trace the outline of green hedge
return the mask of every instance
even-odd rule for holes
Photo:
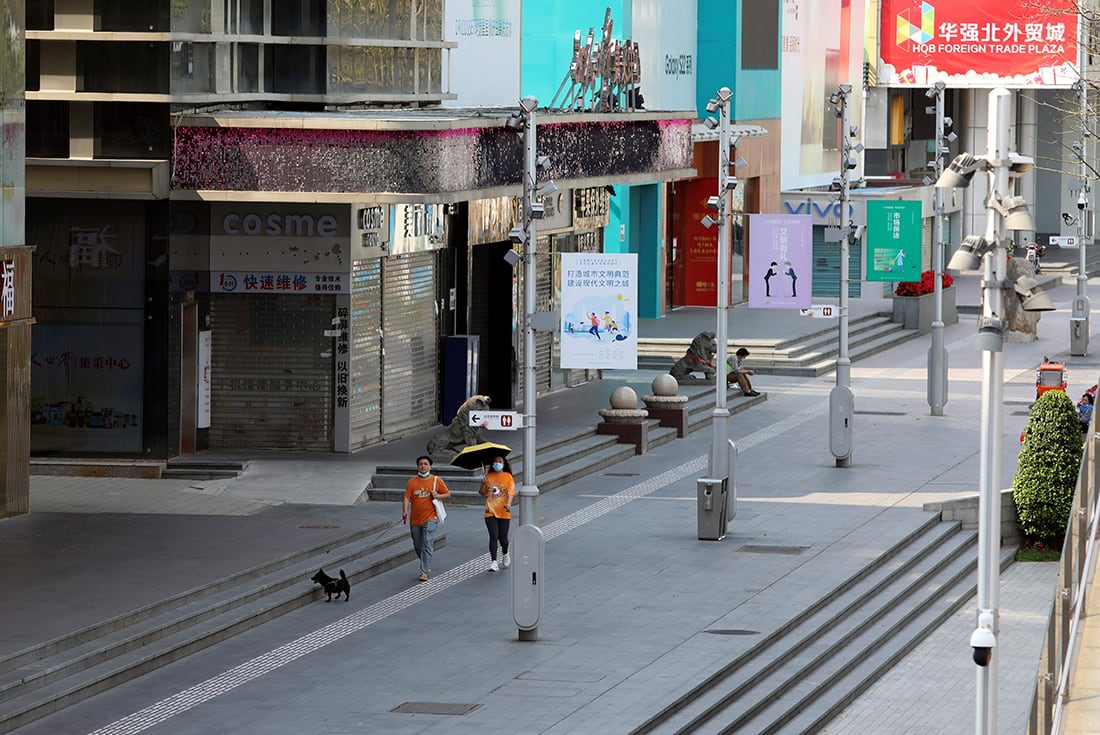
[[[1025,440],[1018,458],[1018,469],[1013,481],[1013,495],[1018,516],[1018,525],[1023,535],[1032,540],[1060,547],[1065,534],[1082,457],[1082,440],[1077,411],[1071,399],[1063,391],[1053,390],[1045,393],[1032,405],[1025,431]]]

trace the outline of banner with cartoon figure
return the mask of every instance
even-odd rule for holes
[[[922,228],[922,203],[918,201],[873,201],[867,201],[867,219],[864,278],[869,281],[886,281],[895,282],[920,280],[921,268]]]
[[[637,258],[635,254],[561,253],[561,304],[560,367],[564,369],[637,369]]]
[[[811,307],[812,287],[812,217],[807,215],[753,214],[749,218],[749,273],[748,304],[750,308],[806,309]]]

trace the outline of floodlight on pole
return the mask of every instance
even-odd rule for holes
[[[710,114],[718,114],[717,125],[719,132],[718,168],[718,194],[707,198],[707,206],[715,215],[705,215],[701,223],[707,227],[718,225],[716,298],[717,312],[716,327],[715,386],[716,394],[715,407],[712,413],[712,438],[708,466],[708,479],[727,483],[726,511],[725,516],[727,524],[734,515],[736,492],[735,466],[737,447],[729,437],[729,412],[727,406],[728,388],[726,375],[728,343],[729,277],[731,203],[730,194],[736,187],[736,177],[731,175],[731,167],[736,169],[731,152],[735,147],[730,134],[732,91],[723,86],[705,107]],[[719,538],[725,536],[726,528],[720,528]]]
[[[1090,56],[1082,47],[1080,75],[1073,88],[1077,96],[1080,107],[1079,123],[1081,128],[1079,140],[1074,143],[1074,150],[1079,162],[1080,187],[1077,202],[1076,230],[1078,247],[1078,273],[1076,279],[1076,291],[1072,306],[1070,322],[1070,354],[1074,356],[1084,356],[1088,353],[1091,305],[1087,292],[1088,277],[1087,270],[1087,248],[1092,235],[1089,226],[1089,173],[1087,161],[1087,149],[1090,133],[1088,99],[1088,85],[1084,82],[1085,64]]]
[[[943,187],[936,186],[933,190],[933,241],[934,313],[931,328],[931,340],[927,360],[927,401],[933,416],[942,416],[944,407],[948,399],[948,355],[944,342],[943,299],[943,277],[945,250],[944,233],[945,208]],[[949,143],[954,140],[954,133],[945,136],[946,128],[952,123],[944,114],[946,84],[938,80],[926,93],[927,97],[934,98],[936,122],[936,157],[932,163],[938,181],[944,173],[944,157],[949,151]]]
[[[523,246],[523,254],[505,258],[512,264],[523,261],[523,411],[523,479],[519,492],[519,513],[518,526],[512,540],[516,562],[512,569],[513,617],[518,629],[518,639],[524,641],[538,641],[538,625],[541,619],[545,576],[542,572],[544,561],[544,539],[541,529],[537,526],[539,490],[535,482],[537,459],[536,429],[537,425],[535,344],[537,275],[536,268],[537,222],[545,215],[545,208],[537,196],[555,192],[558,188],[551,180],[539,186],[538,175],[550,167],[550,158],[537,155],[536,111],[538,106],[536,97],[528,96],[520,100],[519,110],[513,113],[505,126],[521,132],[524,148],[522,172],[521,226],[510,230],[509,238],[513,243]]]
[[[836,363],[836,384],[829,395],[829,446],[837,467],[850,467],[852,457],[852,426],[854,415],[854,400],[851,388],[851,363],[848,352],[849,332],[848,298],[849,282],[849,253],[853,239],[863,234],[849,218],[849,189],[851,171],[859,166],[855,154],[863,147],[857,142],[853,142],[860,128],[851,124],[849,99],[852,92],[852,84],[844,83],[829,97],[841,119],[842,143],[840,176],[833,180],[839,191],[839,209],[842,219],[840,249],[838,357]]]

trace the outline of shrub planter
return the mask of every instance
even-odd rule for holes
[[[901,324],[904,329],[917,329],[919,334],[930,332],[935,313],[935,293],[931,293],[914,297],[893,295],[893,309],[892,322]],[[943,322],[945,326],[958,323],[958,315],[956,305],[956,295],[954,286],[942,289],[943,307]]]

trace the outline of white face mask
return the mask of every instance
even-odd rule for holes
[[[499,472],[503,470],[504,465],[501,463],[493,463],[491,468],[495,471]]]
[[[428,477],[430,473],[428,472],[419,472],[417,473],[419,477],[424,478]]]

